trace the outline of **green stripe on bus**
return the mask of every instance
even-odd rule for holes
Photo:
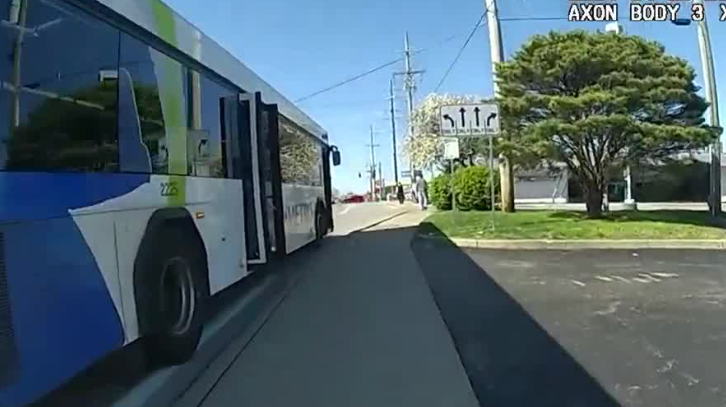
[[[167,137],[168,159],[168,169],[171,174],[187,174],[187,129],[185,117],[183,98],[184,93],[183,86],[182,65],[170,58],[164,56],[161,69],[163,73],[162,78],[157,78],[164,117],[165,127]],[[176,32],[175,18],[172,10],[159,0],[152,0],[152,11],[155,19],[157,34],[164,40],[170,44],[178,47],[178,42]],[[171,175],[169,181],[177,185],[178,193],[168,197],[167,206],[184,206],[186,202],[186,177],[179,175]]]

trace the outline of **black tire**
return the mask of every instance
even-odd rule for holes
[[[320,240],[324,238],[325,232],[325,223],[323,215],[322,205],[318,204],[316,207],[315,216],[315,232],[316,240]]]
[[[156,234],[147,255],[142,264],[142,271],[137,278],[141,279],[141,284],[135,284],[142,297],[136,302],[145,305],[139,311],[140,319],[145,322],[142,330],[148,357],[152,363],[165,366],[182,364],[191,359],[197,348],[201,338],[205,316],[205,306],[210,295],[209,289],[206,259],[203,247],[195,235],[182,227],[171,226]]]

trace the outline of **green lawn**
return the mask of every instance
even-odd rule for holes
[[[511,214],[496,213],[495,219],[496,231],[490,229],[491,212],[449,212],[436,212],[426,220],[423,226],[425,230],[434,226],[450,237],[488,239],[545,239],[558,240],[575,239],[579,240],[594,239],[726,239],[726,229],[708,226],[709,215],[705,212],[685,211],[649,211],[613,212],[600,219],[595,220],[586,218],[584,213],[563,211],[522,211]]]

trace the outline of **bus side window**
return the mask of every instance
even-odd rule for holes
[[[0,53],[6,57],[0,64],[3,85],[0,89],[0,122],[10,124],[0,129],[0,140],[6,143],[5,153],[0,155],[0,170],[12,170],[110,172],[118,170],[117,121],[117,87],[113,72],[118,68],[119,31],[60,1],[54,0],[24,0],[25,15],[7,16],[8,6],[1,12],[13,21],[0,27]],[[35,26],[33,35],[20,36],[22,31]]]
[[[133,79],[127,69],[123,68],[118,71],[119,107],[118,105],[119,146],[120,166],[121,172],[150,173],[152,166],[149,151],[142,138],[141,126],[134,92]]]

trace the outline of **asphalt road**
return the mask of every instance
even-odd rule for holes
[[[397,202],[369,202],[371,203],[348,204],[334,204],[333,211],[335,226],[334,236],[343,236],[364,227],[380,221],[394,215],[402,213],[414,207],[412,203],[401,205]]]
[[[145,363],[145,354],[142,346],[135,344],[111,355],[39,402],[34,407],[53,407],[61,405],[82,405],[132,407],[165,405],[167,399],[173,398],[173,393],[185,387],[189,381],[193,381],[210,357],[215,355],[235,335],[246,340],[264,323],[271,310],[303,271],[317,268],[308,259],[320,257],[316,262],[325,263],[327,248],[317,251],[312,247],[300,251],[286,261],[283,269],[275,272],[252,275],[215,298],[210,309],[210,318],[200,350],[195,360],[179,368],[157,370]],[[336,231],[326,242],[341,239],[351,233],[411,209],[410,205],[404,206],[385,203],[365,203],[334,206]],[[347,260],[339,257],[339,265]],[[328,267],[337,267],[333,263]]]
[[[252,339],[237,340],[230,345],[224,366],[210,369],[176,402],[175,407],[273,406],[362,406],[473,407],[478,404],[449,334],[410,248],[414,227],[378,230],[327,239],[317,249],[300,257],[295,271],[301,278]]]
[[[455,342],[481,406],[663,406],[723,407],[726,399],[726,371],[722,356],[726,347],[726,279],[724,272],[726,253],[718,251],[531,251],[461,250],[447,243],[428,239],[415,241],[413,248]]]

